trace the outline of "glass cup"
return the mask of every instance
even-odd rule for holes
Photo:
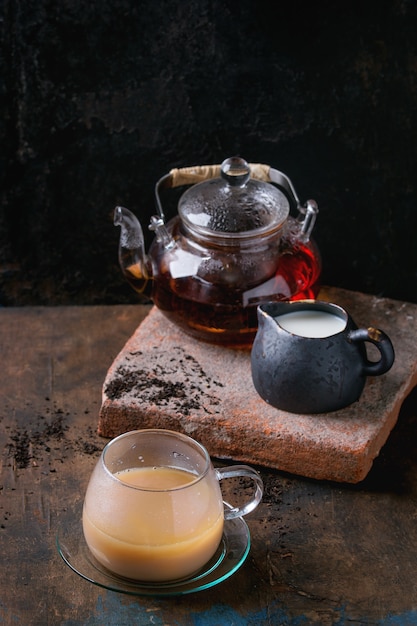
[[[261,500],[263,492],[262,480],[255,470],[245,465],[239,465],[215,469],[205,448],[190,437],[170,430],[148,429],[127,432],[110,441],[105,447],[89,481],[83,506],[83,531],[86,542],[93,556],[110,571],[122,577],[149,582],[166,582],[190,577],[207,563],[215,553],[222,539],[224,520],[242,516],[255,509]],[[252,495],[242,507],[225,508],[219,483],[222,479],[242,476],[252,478],[255,487]]]

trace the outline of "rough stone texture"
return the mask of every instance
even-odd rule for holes
[[[396,360],[391,370],[383,376],[369,378],[359,401],[341,411],[317,415],[295,415],[272,408],[258,396],[252,384],[249,350],[236,350],[205,344],[188,337],[165,319],[161,312],[154,307],[126,344],[111,366],[104,382],[98,430],[102,436],[113,437],[127,430],[152,427],[173,429],[187,433],[205,445],[212,456],[271,467],[312,478],[357,483],[365,477],[396,422],[402,402],[417,382],[417,355],[416,351],[417,305],[338,289],[327,288],[321,291],[320,298],[342,305],[348,310],[359,326],[372,326],[382,329],[391,337],[396,353]]]

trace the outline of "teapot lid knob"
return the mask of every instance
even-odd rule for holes
[[[243,186],[250,180],[250,168],[248,163],[243,158],[237,157],[231,157],[226,159],[225,159],[221,165],[221,177],[228,182],[229,185],[234,186]]]

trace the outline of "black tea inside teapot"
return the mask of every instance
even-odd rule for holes
[[[152,217],[150,227],[156,235],[148,254],[145,254],[142,228],[134,215],[124,207],[115,207],[115,224],[121,226],[119,260],[126,278],[139,293],[146,293],[166,316],[185,331],[198,339],[225,345],[251,346],[257,330],[257,306],[263,302],[315,297],[321,267],[320,254],[310,236],[318,209],[313,199],[301,206],[290,179],[281,172],[260,164],[251,165],[238,157],[225,160],[221,166],[206,166],[173,170],[156,184],[156,200],[158,215]],[[160,197],[162,189],[191,185],[180,198],[177,215],[166,223]],[[297,211],[296,217],[290,216],[291,204]]]

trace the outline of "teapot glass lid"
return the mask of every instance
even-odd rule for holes
[[[184,193],[180,199],[178,209],[179,214],[185,225],[191,230],[203,235],[217,236],[232,238],[272,232],[280,228],[289,216],[290,207],[288,199],[278,188],[271,184],[250,178],[250,168],[246,160],[236,157],[231,157],[223,162],[221,168],[221,177],[211,179],[195,184]]]

